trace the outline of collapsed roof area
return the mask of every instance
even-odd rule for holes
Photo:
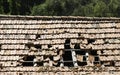
[[[28,73],[28,75],[31,73],[34,75],[41,73],[41,74],[48,71],[53,72],[61,72],[62,74],[63,75],[67,75],[62,72],[74,72],[81,73],[83,72],[92,74],[96,74],[95,72],[99,73],[110,74],[117,74],[119,75],[120,71],[120,19],[118,18],[109,18],[87,17],[61,16],[0,16],[0,74],[5,75],[9,73],[9,74],[14,75],[12,74],[19,75],[24,75],[24,71]]]

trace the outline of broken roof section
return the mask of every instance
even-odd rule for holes
[[[7,16],[3,15],[5,16],[0,16],[0,65],[1,69],[0,72],[5,72],[9,69],[10,72],[17,72],[15,71],[21,72],[26,71],[28,67],[31,70],[28,70],[33,72],[38,71],[45,71],[44,69],[40,70],[40,68],[49,67],[52,69],[57,70],[54,68],[57,68],[61,70],[58,71],[63,71],[63,70],[61,69],[59,68],[64,67],[64,70],[65,71],[71,71],[69,67],[78,67],[77,71],[83,71],[81,70],[87,71],[91,71],[91,72],[95,71],[95,69],[103,72],[110,71],[108,70],[120,71],[120,41],[120,19],[118,18],[108,18],[102,17],[104,18],[94,17],[82,17],[76,16],[78,17],[72,16]],[[12,69],[16,67],[19,68],[19,71],[17,69]],[[26,68],[26,69],[21,69],[21,67]],[[88,69],[84,69],[87,68],[88,66]],[[102,68],[103,70],[100,69]]]

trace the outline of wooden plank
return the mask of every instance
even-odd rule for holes
[[[13,60],[17,60],[15,61],[19,60],[19,56],[13,56],[15,55],[11,56],[0,56],[0,61],[1,61],[5,60],[4,61],[8,60],[12,61]]]
[[[113,33],[109,34],[111,33],[105,34],[81,34],[81,36],[78,36],[78,34],[74,33],[75,34],[71,33],[67,33],[63,34],[58,34],[54,35],[56,34],[50,35],[52,34],[46,35],[41,35],[41,38],[39,39],[59,39],[57,38],[61,39],[65,38],[63,39],[72,38],[81,38],[86,39],[84,38],[95,39],[100,39],[107,38],[105,39],[109,38],[108,39],[116,38],[120,38],[120,37],[119,33]]]
[[[83,74],[96,75],[112,75],[112,74],[116,75],[120,75],[120,72],[116,72],[113,71],[109,72],[0,72],[1,75],[9,75],[7,74],[12,75],[20,75],[20,74],[24,75],[22,74],[27,75],[73,75],[77,74],[78,75],[82,74],[85,75]]]
[[[104,33],[119,33],[120,31],[120,29],[108,28],[110,29],[106,28],[108,29],[105,28],[101,29],[76,29],[70,28],[68,29],[41,29],[37,32],[40,32],[37,34],[53,34],[54,32],[54,34],[67,33],[80,33],[84,34],[82,33],[87,34],[92,34],[92,33],[96,34],[101,33],[99,34]]]
[[[120,31],[120,29],[113,29],[115,28],[107,29],[75,29],[71,28],[73,29],[40,29],[39,32],[36,28],[36,30],[31,30],[33,29],[28,30],[24,29],[26,30],[21,29],[17,30],[19,29],[8,29],[0,30],[0,34],[38,34],[36,33],[41,34],[57,34],[64,33],[62,34],[67,33],[74,33],[87,34],[94,34],[92,33],[96,34],[100,33],[98,34],[106,33],[104,34],[109,33],[119,33]]]
[[[45,23],[47,21],[43,21],[39,20],[40,21],[34,20],[2,20],[1,19],[0,24],[14,24],[12,25],[19,24],[32,24],[41,23]]]
[[[92,45],[92,49],[120,49],[120,44],[104,44],[102,45]]]
[[[42,71],[46,72],[46,68],[47,67],[7,67],[3,69],[2,68],[0,72],[25,72],[23,73],[28,72],[42,72]],[[50,69],[49,67],[47,70],[50,71],[63,72],[72,72],[70,71],[72,70],[67,67],[62,68],[60,67],[55,67]],[[95,67],[88,67],[86,70],[86,67],[79,67],[78,70],[79,72],[83,72],[83,70],[87,72],[87,71],[91,72],[96,72],[96,74],[95,75],[99,73],[97,69],[97,73],[94,68]],[[120,67],[115,68],[117,67],[104,67],[106,68],[103,67],[101,71],[100,72],[100,73],[103,72],[106,72],[109,73],[107,72],[112,70],[115,71],[119,71],[120,69]],[[92,74],[93,74],[94,73],[92,73]],[[104,73],[103,74],[104,75]],[[101,75],[101,74],[100,74],[100,75]]]
[[[75,21],[74,20],[68,21],[70,20],[65,20],[63,21],[62,19],[60,20],[55,19],[57,20],[22,20],[18,19],[20,20],[1,20],[0,23],[3,24],[39,24],[43,23],[44,25],[44,23],[51,24],[56,23],[54,24],[59,23],[94,23],[93,21],[89,21],[85,20],[87,21],[83,20],[79,20]],[[109,21],[98,21],[103,23],[106,22],[111,22]],[[95,23],[96,23],[96,22],[95,21]]]
[[[38,29],[39,27],[39,25],[34,25],[36,24],[32,25],[24,25],[26,24],[21,25],[23,24],[19,25],[21,24],[15,25],[10,24],[6,25],[0,25],[0,29]]]
[[[12,50],[19,49],[25,49],[25,45],[2,45],[2,47],[0,48],[5,49],[14,49]]]
[[[27,55],[29,52],[29,50],[1,50],[0,53],[0,55],[9,55],[7,56],[14,55]]]
[[[101,62],[102,61],[113,61],[111,60],[115,61],[119,61],[118,60],[120,61],[120,56],[99,56]]]
[[[0,39],[35,39],[37,37],[34,35],[18,35],[14,34],[8,35],[10,34],[5,35],[1,34],[0,37]]]
[[[105,39],[109,38],[110,39],[115,38],[119,38],[120,37],[119,33],[115,34],[117,33],[112,34],[114,33],[110,34],[111,33],[107,34],[80,34],[85,38],[89,38],[93,39],[92,38],[98,39],[98,38],[100,39],[107,38]]]
[[[120,55],[120,50],[118,49],[119,50],[114,49],[116,50],[105,50],[97,51],[97,54],[105,56],[114,55]]]
[[[48,29],[46,28],[51,29],[60,29],[61,28],[68,29],[66,28],[70,29],[74,28],[75,29],[83,29],[81,28],[86,29],[93,29],[96,28],[97,29],[104,28],[102,29],[107,28],[114,28],[112,27],[120,28],[119,25],[120,27],[119,23],[117,23],[114,25],[111,23],[97,24],[35,24],[31,25],[31,24],[26,25],[25,23],[20,24],[22,25],[18,24],[13,25],[15,24],[1,25],[0,24],[0,29]]]
[[[17,66],[18,62],[16,61],[2,61],[0,62],[2,65],[2,67],[13,67]]]
[[[28,43],[28,40],[18,40],[14,39],[16,40],[6,39],[7,40],[3,39],[5,40],[0,40],[0,44],[24,44]]]
[[[90,44],[86,45],[87,44],[80,44],[80,48],[82,49],[86,49],[91,50],[91,49],[96,50],[115,50],[115,49],[119,50],[120,49],[120,45],[119,47],[120,44],[100,44],[101,45],[97,44],[99,45],[95,44],[97,45]]]
[[[40,29],[45,28],[55,28],[53,29],[58,28],[107,28],[116,27],[112,25],[114,24],[110,23],[105,23],[103,24],[53,24],[51,25],[52,24],[48,25],[43,24],[45,25],[40,25],[39,29],[40,27]],[[117,25],[117,24],[116,23],[116,25]]]
[[[66,39],[65,38],[59,39],[60,38],[56,39],[47,39],[49,40],[44,39],[35,41],[30,41],[26,39],[6,39],[0,40],[0,44],[27,44],[29,42],[33,42],[33,44],[37,44],[35,43],[42,45],[46,45],[51,44],[49,45],[59,44],[57,45],[62,44],[64,44]],[[107,42],[109,44],[120,44],[120,40],[116,38],[117,39],[111,39],[113,38],[109,39],[103,39],[105,40],[101,39],[97,38],[99,39],[93,39],[96,41],[91,44],[96,45],[98,45],[103,44]],[[84,44],[88,44],[88,39],[80,39],[82,38],[76,39],[72,38],[71,40],[71,44],[73,44],[73,45],[77,43]]]
[[[82,43],[87,44],[87,42],[88,44],[87,39],[72,39],[74,38],[70,39],[70,43],[73,44],[78,43]]]
[[[90,45],[80,44],[80,48],[83,49],[91,49],[92,48],[94,50],[115,50],[115,49],[119,50],[120,49],[120,45],[119,47],[120,44],[104,44],[102,45],[103,44],[99,45]],[[44,50],[44,49],[48,50],[46,49],[51,50],[60,49],[64,49],[64,44],[54,44],[50,46],[52,47],[48,48],[49,43],[48,45],[42,45],[42,49]],[[19,50],[17,49],[25,49],[25,45],[2,45],[1,49],[2,47],[2,50],[7,49],[7,50],[11,49],[15,50],[15,49]],[[74,44],[73,45],[74,47]]]
[[[79,34],[74,34],[64,33],[66,34],[62,34],[52,35],[41,35],[41,39],[49,39],[62,38],[72,38],[76,37],[77,39],[78,35]]]
[[[46,49],[52,50],[55,49],[53,50],[58,49],[64,49],[64,44],[58,45],[54,44],[56,45],[51,45],[51,47],[49,49],[47,45],[42,45],[42,48],[43,50]]]
[[[39,42],[37,43],[42,45],[55,44],[64,44],[65,43],[65,39],[53,39],[49,40],[40,40],[36,41]],[[35,41],[34,43],[36,43]]]
[[[41,52],[37,52],[37,53],[33,55],[42,55],[53,56],[57,55],[57,52],[51,51],[42,50]]]
[[[26,30],[18,29],[20,30],[16,29],[3,29],[5,30],[0,30],[0,34],[37,34],[38,32],[38,30]]]
[[[119,38],[117,39],[105,39],[104,41],[108,43],[120,43],[120,39]]]

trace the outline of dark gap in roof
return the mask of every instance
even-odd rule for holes
[[[28,43],[24,45],[30,49],[31,46],[33,46],[33,43],[32,42],[28,42]]]
[[[88,39],[88,44],[90,44],[91,42],[91,44],[95,42],[95,39]]]
[[[76,43],[74,47],[74,49],[80,49],[80,44],[78,43]]]
[[[1,52],[1,47],[2,45],[0,43],[0,50]]]
[[[63,55],[63,58],[64,66],[73,67],[74,66],[73,63],[71,51],[65,51]],[[68,40],[68,42],[69,42],[69,41]]]
[[[26,56],[23,58],[24,62],[22,62],[22,65],[25,66],[33,66],[34,64],[33,65],[33,61],[35,57],[36,56]]]
[[[11,62],[11,65],[13,65],[13,62]]]
[[[23,75],[23,73],[19,73],[19,75]]]
[[[48,47],[49,48],[51,48],[53,46],[49,44]]]
[[[38,67],[39,66],[43,66],[43,62],[37,62]]]
[[[86,56],[83,56],[83,62],[86,62],[87,58]]]
[[[87,65],[87,62],[81,62],[77,61],[77,62],[79,66],[83,66]]]
[[[39,44],[37,44],[33,46],[36,47],[34,48],[41,49],[41,45]]]
[[[78,36],[81,36],[80,32],[79,34],[78,32]]]
[[[70,43],[70,39],[66,39],[65,42],[66,43]]]
[[[59,55],[59,50],[57,50],[57,54]]]
[[[111,66],[115,66],[115,62],[113,61],[111,61],[110,64]]]
[[[0,63],[0,69],[3,69],[2,63]]]
[[[66,61],[72,61],[72,58],[71,51],[65,51],[65,53],[63,55],[63,60]]]
[[[57,65],[52,64],[54,65],[52,66],[59,67],[60,66],[60,62],[57,62]]]
[[[74,67],[73,62],[64,62],[64,66],[73,67]]]
[[[70,49],[70,39],[66,39],[65,41],[64,48],[66,49]]]
[[[101,51],[102,55],[104,52],[102,49]]]
[[[64,31],[64,33],[67,33],[67,31]]]
[[[99,61],[99,57],[95,57],[94,61],[95,59],[95,61]]]
[[[49,60],[53,60],[53,56],[48,57],[51,59]]]
[[[76,54],[81,55],[85,55],[86,53],[86,51],[82,50],[78,51],[76,51]]]
[[[36,36],[36,39],[40,38],[40,35],[38,33]]]
[[[91,50],[90,53],[92,55],[98,55],[96,50]]]

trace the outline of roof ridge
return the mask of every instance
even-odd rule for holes
[[[114,21],[118,20],[116,21],[120,21],[120,18],[116,17],[90,17],[76,16],[33,16],[23,15],[25,16],[21,15],[0,15],[0,20],[1,18],[5,18],[10,19],[8,18],[12,19],[11,18],[26,19],[40,19],[53,20],[53,19],[56,20],[60,20],[64,19],[69,20],[88,20],[92,21],[90,20],[94,21],[98,21],[101,20],[99,21],[103,20],[112,21],[113,20]]]

